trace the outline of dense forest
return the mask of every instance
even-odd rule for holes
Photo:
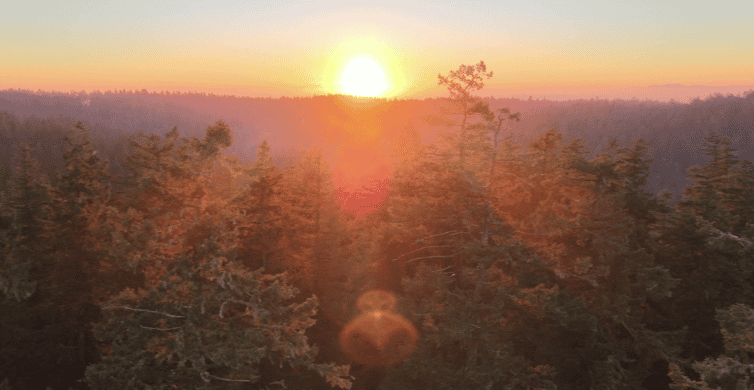
[[[336,191],[340,197],[363,197],[363,201],[345,205],[346,210],[379,203],[384,194],[362,191],[362,187],[373,188],[386,180],[401,133],[406,126],[415,127],[424,143],[433,143],[446,128],[444,121],[431,120],[432,116],[447,111],[447,98],[408,100],[366,98],[362,99],[337,95],[272,99],[214,95],[210,94],[133,91],[57,92],[2,90],[0,96],[0,165],[8,165],[14,140],[25,138],[33,149],[35,157],[45,169],[62,166],[62,127],[81,121],[90,130],[94,147],[109,163],[111,172],[126,174],[125,161],[129,137],[143,131],[163,136],[176,125],[186,137],[203,137],[205,127],[221,119],[234,130],[234,141],[227,151],[249,165],[255,160],[258,145],[265,140],[275,147],[271,152],[276,164],[283,167],[311,148],[319,148],[335,171]],[[754,90],[743,96],[717,94],[685,104],[644,100],[580,100],[558,101],[528,99],[480,97],[494,111],[505,107],[520,114],[520,120],[504,127],[500,133],[525,148],[548,130],[555,129],[567,139],[582,138],[590,151],[588,155],[592,159],[615,138],[623,146],[638,138],[646,139],[648,157],[653,160],[648,177],[648,188],[653,195],[666,188],[673,194],[673,205],[683,196],[683,189],[691,184],[686,175],[688,167],[705,164],[707,157],[701,152],[707,135],[713,132],[729,139],[739,158],[754,161]],[[357,172],[346,172],[353,165],[358,165]],[[451,112],[448,117],[461,120]]]
[[[557,102],[483,98],[478,95],[488,74],[483,63],[462,67],[439,79],[450,97],[423,101],[395,101],[328,96],[277,100],[161,93],[48,94],[2,91],[0,119],[0,366],[0,389],[331,389],[743,389],[754,386],[754,263],[754,168],[748,156],[754,124],[754,92],[745,97],[715,96],[687,104],[628,101]],[[359,297],[371,290],[386,292],[395,327],[410,328],[417,339],[409,356],[364,342],[358,348],[373,350],[378,358],[359,360],[339,346],[339,335],[364,308]],[[372,154],[390,167],[370,207],[345,203],[336,176],[363,168],[349,166],[348,147],[367,154],[367,144],[380,150]],[[683,174],[680,190],[666,181],[681,170]],[[381,170],[379,161],[365,170]]]

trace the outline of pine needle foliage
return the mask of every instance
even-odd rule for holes
[[[206,139],[189,141],[179,137],[175,129],[164,137],[142,136],[132,142],[132,153],[129,159],[132,169],[126,192],[131,199],[110,217],[111,253],[123,267],[143,276],[143,285],[122,291],[102,305],[108,319],[96,327],[97,337],[107,346],[102,361],[87,368],[86,379],[90,387],[96,389],[122,388],[187,389],[226,388],[248,388],[309,374],[296,371],[304,368],[319,374],[333,386],[349,388],[348,367],[314,362],[317,349],[308,343],[305,330],[313,325],[318,302],[316,298],[293,299],[298,292],[282,274],[269,275],[263,264],[256,265],[250,254],[262,249],[272,251],[277,239],[265,235],[280,222],[274,208],[277,197],[270,177],[275,171],[261,153],[258,165],[247,171],[246,190],[227,180],[215,180],[244,170],[223,159],[220,147],[227,147],[228,129],[221,121],[207,129]],[[272,364],[287,367],[288,378],[268,378],[262,368]]]

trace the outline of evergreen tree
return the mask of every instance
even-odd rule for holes
[[[87,381],[93,389],[126,388],[140,388],[171,389],[175,386],[188,389],[205,388],[250,388],[246,384],[260,383],[264,386],[276,381],[288,383],[297,381],[295,371],[288,371],[285,377],[270,378],[260,367],[264,365],[285,365],[293,369],[304,367],[319,373],[333,386],[349,388],[348,367],[313,363],[317,349],[308,344],[304,331],[314,323],[312,317],[316,311],[317,299],[312,297],[301,303],[289,302],[298,291],[289,285],[281,275],[264,275],[261,269],[251,272],[244,269],[230,259],[220,256],[195,268],[181,267],[168,274],[164,283],[150,290],[126,291],[115,298],[105,308],[112,314],[109,323],[98,328],[98,336],[113,347],[111,354],[87,369]]]
[[[42,180],[36,161],[31,158],[31,148],[23,142],[18,155],[18,162],[12,188],[5,228],[2,234],[2,277],[1,312],[4,313],[0,321],[0,377],[9,378],[11,387],[41,389],[54,380],[50,374],[61,374],[55,368],[58,359],[63,357],[53,335],[46,326],[53,324],[57,312],[47,310],[49,287],[44,284],[53,277],[55,256],[49,243],[55,229],[52,206],[52,188]]]
[[[492,130],[493,134],[491,153],[489,160],[489,173],[485,185],[487,192],[488,201],[486,207],[486,212],[483,230],[482,245],[484,246],[488,245],[491,225],[495,223],[491,205],[495,190],[495,186],[492,185],[496,175],[496,170],[498,163],[498,154],[500,151],[500,133],[505,120],[513,120],[520,121],[519,114],[511,114],[509,108],[502,108],[497,110],[496,115],[490,118],[489,124]]]
[[[702,152],[711,159],[705,166],[689,168],[689,178],[693,184],[684,190],[684,198],[679,205],[679,210],[686,210],[705,219],[716,223],[718,228],[724,231],[731,231],[732,227],[738,225],[738,217],[735,213],[734,202],[736,168],[739,161],[734,155],[735,149],[731,148],[729,139],[713,133],[706,138]]]
[[[451,288],[454,280],[448,270],[436,266],[420,265],[414,277],[404,281],[403,313],[415,322],[421,338],[416,350],[403,362],[389,369],[384,383],[384,388],[422,388],[445,389],[468,388],[531,388],[556,389],[555,384],[551,380],[552,370],[545,364],[537,364],[535,356],[525,356],[518,339],[519,334],[532,329],[533,322],[524,324],[532,310],[531,302],[523,298],[514,278],[507,275],[499,268],[504,262],[495,265],[473,269],[464,269],[462,289]],[[550,292],[545,292],[538,297],[530,297],[536,302]]]
[[[281,257],[281,264],[299,286],[321,298],[322,311],[332,319],[342,319],[345,302],[351,299],[346,291],[352,289],[346,285],[353,283],[352,264],[348,261],[354,253],[349,252],[348,245],[350,241],[344,213],[340,210],[336,199],[331,170],[320,151],[314,150],[305,154],[284,171],[281,190],[282,236],[279,246]]]
[[[547,365],[522,356],[522,349],[514,342],[517,326],[511,326],[517,309],[527,313],[526,305],[516,301],[520,290],[515,278],[517,259],[524,248],[510,240],[512,231],[501,220],[491,215],[489,204],[493,191],[488,191],[492,149],[489,133],[490,113],[470,92],[480,89],[482,77],[489,77],[483,64],[473,67],[463,67],[446,78],[440,77],[442,85],[447,84],[460,120],[458,132],[452,130],[439,145],[422,146],[408,127],[397,167],[391,181],[390,194],[386,202],[384,220],[378,236],[386,269],[394,269],[402,276],[403,314],[415,322],[422,338],[415,352],[403,362],[387,370],[385,385],[394,388],[408,383],[413,387],[448,388],[468,387],[473,388],[519,387],[554,388]],[[488,120],[472,124],[470,119],[477,114]]]
[[[40,265],[35,263],[48,255],[45,245],[51,222],[51,188],[42,180],[36,161],[31,158],[31,148],[24,142],[18,155],[19,161],[13,181],[13,187],[6,212],[5,246],[3,264],[2,292],[7,296],[13,297],[18,300],[26,299],[34,292],[35,276],[31,274],[42,272]]]
[[[664,313],[661,322],[666,328],[688,329],[676,364],[686,369],[692,361],[698,361],[723,353],[724,341],[719,332],[719,326],[715,319],[715,311],[739,303],[752,304],[751,278],[753,270],[749,261],[752,251],[754,236],[748,222],[751,214],[747,202],[751,196],[745,187],[749,184],[748,164],[739,164],[734,156],[728,140],[711,133],[707,138],[703,151],[711,159],[705,166],[689,168],[689,176],[694,183],[685,189],[684,195],[675,212],[660,221],[658,260],[669,269],[673,277],[680,279],[680,284],[672,299],[658,302],[658,312]]]
[[[626,386],[638,387],[650,365],[655,361],[673,355],[672,340],[647,328],[643,322],[644,306],[648,300],[667,298],[674,284],[668,273],[654,260],[655,244],[644,225],[664,209],[642,189],[642,173],[648,164],[639,140],[634,147],[617,151],[615,142],[596,159],[588,162],[582,142],[576,140],[564,147],[559,133],[551,129],[531,145],[532,153],[519,157],[519,161],[501,166],[501,175],[494,179],[509,185],[498,187],[494,204],[514,231],[514,237],[527,245],[533,253],[529,262],[545,277],[533,279],[547,288],[559,287],[550,296],[574,316],[582,318],[570,326],[578,330],[590,347],[557,349],[565,344],[556,342],[535,351],[556,350],[553,354],[536,352],[556,370],[555,378],[560,388],[622,388]],[[556,340],[572,332],[563,328],[548,326],[542,338]],[[588,305],[581,310],[574,300],[583,300]],[[587,381],[573,372],[590,373]],[[560,317],[559,308],[548,315]],[[531,276],[523,275],[521,281],[531,280]]]
[[[298,368],[308,368],[324,377],[330,384],[346,388],[350,386],[346,367],[314,363],[316,349],[308,343],[304,331],[312,325],[317,302],[314,297],[298,302],[290,302],[297,291],[280,275],[267,275],[262,268],[250,271],[241,242],[260,232],[262,218],[270,215],[267,201],[275,197],[264,176],[252,178],[248,192],[220,191],[211,181],[222,156],[219,146],[227,146],[229,129],[221,121],[208,129],[204,141],[179,139],[175,129],[164,138],[143,136],[133,142],[133,152],[129,159],[133,171],[125,191],[135,202],[126,202],[118,217],[111,221],[112,250],[121,263],[145,275],[142,288],[125,290],[108,301],[105,307],[109,320],[96,328],[98,337],[112,348],[99,364],[89,366],[85,377],[92,388],[187,388],[244,387],[253,383],[267,385],[282,378],[270,378],[268,367],[286,364],[288,380],[306,373],[294,374]],[[252,196],[249,203],[232,201],[241,198]],[[248,234],[241,231],[246,226],[257,229]],[[152,207],[145,209],[142,202],[149,202]]]
[[[239,230],[239,257],[250,271],[263,267],[269,272],[282,272],[281,264],[275,264],[274,260],[270,260],[282,235],[282,221],[279,189],[279,185],[282,175],[275,167],[269,154],[270,148],[265,140],[259,147],[258,158],[250,172],[251,180],[246,190],[233,201],[234,206],[240,211],[239,222],[236,226]]]
[[[54,188],[46,185],[38,178],[28,147],[22,148],[19,168],[10,205],[10,218],[4,230],[4,265],[18,272],[10,275],[10,288],[2,303],[4,312],[9,314],[2,321],[3,347],[11,356],[3,356],[3,375],[9,375],[14,386],[25,388],[67,388],[73,385],[81,387],[76,381],[82,378],[86,366],[98,358],[96,343],[91,333],[90,324],[99,318],[98,301],[103,295],[103,285],[98,285],[99,269],[98,256],[94,249],[97,242],[92,225],[107,204],[103,183],[106,169],[90,146],[85,128],[79,123],[65,140],[64,164],[66,169]],[[23,279],[35,285],[34,289],[18,289],[24,286]],[[29,298],[21,301],[11,299],[11,294],[16,298]]]
[[[487,150],[481,150],[479,145],[488,143],[485,122],[472,123],[473,117],[480,116],[486,119],[491,119],[489,108],[481,99],[472,93],[484,88],[484,80],[493,77],[493,72],[486,72],[486,65],[481,61],[473,66],[461,65],[458,70],[452,71],[446,76],[438,75],[439,85],[445,85],[450,93],[449,101],[451,108],[446,114],[453,116],[460,117],[460,122],[450,119],[447,124],[452,128],[457,127],[459,131],[452,131],[442,134],[456,155],[458,166],[462,169],[466,169],[466,163],[479,158],[475,154],[483,153]]]
[[[695,381],[685,376],[679,366],[671,364],[669,375],[673,381],[669,388],[676,390],[696,389],[701,390],[726,389],[747,389],[754,385],[754,361],[751,357],[754,352],[754,310],[743,304],[737,304],[725,309],[718,309],[715,316],[724,338],[725,350],[725,355],[714,358],[708,358],[703,361],[693,363],[692,367],[700,376],[700,381]]]
[[[104,236],[97,229],[98,222],[106,213],[110,203],[107,167],[100,159],[90,143],[88,130],[79,122],[73,126],[72,133],[65,137],[64,170],[54,191],[54,217],[56,229],[51,240],[54,252],[53,272],[43,285],[48,288],[46,311],[58,311],[55,322],[48,325],[48,331],[56,335],[57,345],[65,349],[66,359],[57,363],[65,366],[65,374],[61,373],[61,377],[72,377],[77,380],[82,378],[86,366],[98,359],[97,341],[93,337],[91,324],[100,319],[99,303],[103,302],[119,283],[105,275],[100,267],[103,252],[96,250]]]

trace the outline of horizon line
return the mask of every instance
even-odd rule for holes
[[[476,96],[482,99],[507,99],[545,101],[592,100],[592,99],[609,101],[618,100],[630,100],[668,102],[684,100],[706,99],[718,95],[738,97],[745,97],[754,92],[754,85],[729,85],[725,86],[695,85],[674,84],[669,84],[627,87],[621,87],[596,91],[585,91],[581,93],[548,92],[526,93],[515,91],[487,95],[481,94]],[[417,94],[405,96],[362,96],[338,93],[291,95],[268,94],[268,96],[259,95],[255,96],[211,92],[196,90],[190,91],[149,89],[145,88],[138,89],[128,88],[102,90],[98,88],[87,90],[44,90],[40,88],[36,90],[19,87],[0,89],[0,92],[15,92],[39,95],[65,95],[69,96],[107,94],[141,94],[145,93],[149,95],[200,95],[205,96],[255,99],[286,99],[326,97],[342,97],[361,100],[383,100],[387,101],[406,100],[425,100],[447,98],[447,96],[426,96],[426,94]],[[637,97],[637,95],[646,95],[633,90],[637,88],[664,89],[676,89],[675,94],[683,94],[684,90],[692,94],[683,98],[675,97]],[[731,88],[746,89],[736,92],[716,92],[708,91],[704,96],[700,94],[692,95],[695,89]],[[630,89],[635,93],[624,93],[619,97],[614,94],[623,91],[628,92]],[[661,93],[664,91],[650,91],[656,93]],[[498,88],[490,91],[502,91]],[[600,98],[600,95],[612,97]],[[632,94],[631,98],[625,97]]]

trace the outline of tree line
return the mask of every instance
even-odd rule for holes
[[[234,130],[234,142],[228,151],[242,158],[248,156],[252,164],[255,147],[265,138],[274,145],[273,156],[278,164],[285,164],[283,157],[291,148],[308,149],[317,145],[330,159],[338,147],[352,145],[354,129],[369,127],[366,131],[380,135],[380,148],[392,148],[402,128],[410,121],[427,143],[435,141],[435,135],[443,129],[442,124],[426,123],[425,116],[437,113],[445,98],[392,100],[374,98],[368,110],[361,106],[355,109],[352,99],[342,95],[283,98],[276,99],[191,93],[166,93],[117,91],[56,93],[15,90],[0,90],[0,110],[13,114],[0,120],[0,162],[6,156],[2,138],[15,133],[17,137],[29,137],[47,122],[40,117],[59,124],[81,121],[87,125],[100,152],[110,159],[111,169],[121,170],[128,138],[143,128],[162,136],[176,125],[184,136],[202,137],[206,126],[222,118]],[[521,114],[521,121],[503,129],[503,135],[513,134],[517,143],[527,146],[541,134],[553,128],[568,138],[581,138],[593,153],[599,152],[614,137],[624,146],[637,138],[644,138],[653,162],[648,179],[650,191],[656,193],[666,188],[674,194],[674,202],[681,197],[683,188],[691,184],[684,176],[690,166],[704,164],[704,156],[697,152],[703,146],[704,136],[713,131],[729,138],[741,157],[748,160],[754,159],[753,140],[749,130],[754,126],[754,90],[739,96],[718,94],[686,103],[639,100],[579,100],[559,101],[482,97],[492,110],[506,107]],[[58,144],[51,139],[34,147],[43,166],[50,155],[58,154]],[[34,142],[47,135],[43,132],[29,142]]]

